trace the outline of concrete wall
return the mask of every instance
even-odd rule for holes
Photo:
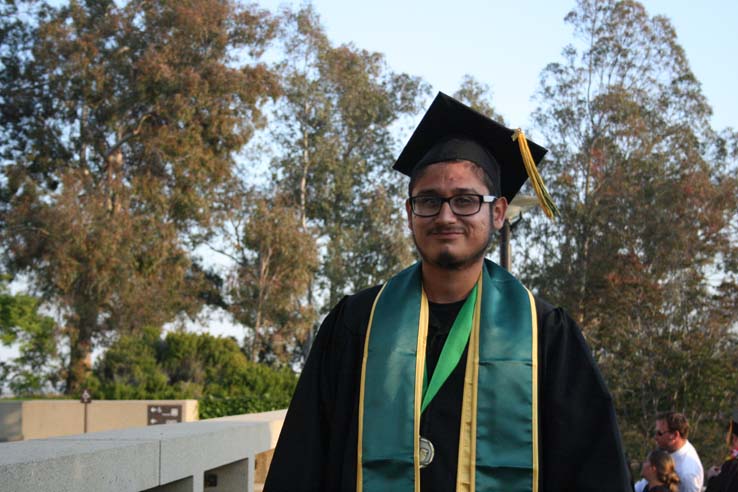
[[[82,434],[85,430],[85,405],[75,400],[30,400],[26,401],[0,401],[0,442],[27,439],[41,439],[53,437]],[[192,422],[198,419],[197,400],[93,400],[87,407],[87,432],[95,432],[136,427],[146,427],[148,423],[147,409],[149,405],[182,405],[182,422]]]
[[[27,490],[37,492],[116,492],[120,491],[193,492],[253,492],[255,475],[254,465],[255,455],[274,448],[286,411],[278,411],[171,425],[162,425],[0,444],[0,492],[14,492]]]

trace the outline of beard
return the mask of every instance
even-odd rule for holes
[[[413,240],[417,250],[424,262],[442,269],[458,271],[470,266],[476,263],[485,256],[486,252],[493,240],[493,233],[491,231],[485,244],[476,250],[464,255],[454,254],[446,250],[442,251],[434,256],[432,256],[419,245],[413,233]]]

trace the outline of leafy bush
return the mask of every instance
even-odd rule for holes
[[[11,293],[7,284],[9,277],[0,274],[0,346],[11,346],[17,349],[18,355],[0,361],[0,395],[8,388],[11,394],[21,397],[38,397],[49,391],[56,392],[61,385],[62,378],[59,355],[57,348],[59,329],[53,318],[40,313],[40,299],[29,295]]]
[[[297,377],[290,369],[278,369],[249,361],[234,339],[202,334],[179,332],[169,332],[163,339],[158,329],[149,328],[136,335],[125,335],[114,342],[98,361],[87,384],[96,399],[199,399],[200,419],[286,408],[296,385]]]

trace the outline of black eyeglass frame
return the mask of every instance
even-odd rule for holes
[[[493,203],[499,198],[493,195],[484,195],[468,193],[462,193],[445,198],[431,195],[419,195],[408,198],[413,214],[419,217],[433,217],[439,214],[442,208],[444,203],[448,203],[451,210],[456,216],[466,217],[478,214],[484,203]],[[453,200],[460,197],[475,197],[478,201],[478,207],[474,212],[466,213],[459,213],[454,209]],[[432,214],[421,214],[416,211],[416,201],[419,199],[430,199],[437,200],[438,203],[436,212]]]

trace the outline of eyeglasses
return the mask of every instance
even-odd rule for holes
[[[417,216],[424,217],[431,217],[439,214],[444,203],[448,202],[451,210],[456,216],[470,216],[479,212],[483,203],[492,203],[498,198],[492,195],[465,194],[461,194],[446,198],[429,195],[410,197],[409,199],[413,213]]]
[[[654,431],[654,436],[658,437],[662,437],[664,435],[668,433],[672,433],[672,431],[663,431],[658,430]]]

